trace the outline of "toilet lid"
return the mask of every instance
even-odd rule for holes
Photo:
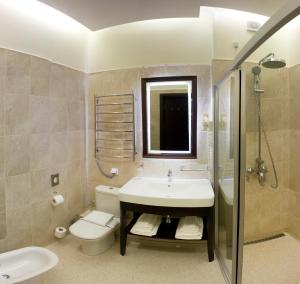
[[[111,231],[111,228],[101,226],[88,222],[84,220],[80,219],[72,225],[71,225],[69,229],[70,233],[79,238],[89,240],[94,240],[103,236]]]

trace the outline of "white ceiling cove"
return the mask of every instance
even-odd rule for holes
[[[198,17],[200,6],[220,7],[224,8],[235,9],[270,16],[286,2],[286,0],[225,0],[71,0],[39,0],[42,2],[64,13],[73,18],[88,28],[93,31],[121,24],[138,21],[145,20],[164,18]]]

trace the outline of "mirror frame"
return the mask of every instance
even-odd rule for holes
[[[180,159],[197,159],[197,76],[173,76],[171,77],[162,77],[142,78],[141,82],[142,108],[142,116],[143,138],[143,158],[157,158]],[[191,81],[192,86],[191,97],[191,153],[162,153],[156,154],[148,152],[148,138],[147,127],[148,123],[147,112],[147,89],[146,87],[147,83],[156,82],[164,82],[164,81],[168,82],[173,81]]]

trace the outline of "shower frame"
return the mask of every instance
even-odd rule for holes
[[[300,4],[298,0],[290,0],[272,16],[246,44],[236,56],[226,70],[224,70],[223,75],[219,81],[215,83],[215,87],[226,78],[234,71],[240,70],[242,63],[262,44],[287,23],[296,17],[300,14]],[[242,283],[243,258],[244,238],[244,220],[245,198],[245,177],[246,139],[245,123],[246,119],[245,115],[246,111],[246,107],[245,75],[241,72],[240,89],[241,92],[240,101],[240,155],[239,159],[240,163],[239,188],[239,201],[237,214],[237,241],[235,250],[237,255],[235,279],[227,283],[238,284]]]
[[[236,69],[230,73],[214,86],[214,169],[215,208],[215,244],[216,256],[220,264],[221,269],[225,279],[228,284],[233,283],[241,283],[240,280],[241,275],[238,264],[242,262],[242,257],[243,249],[240,243],[243,242],[244,236],[244,219],[239,217],[244,215],[244,191],[242,187],[245,183],[245,175],[240,171],[245,169],[245,160],[246,154],[245,147],[246,143],[245,138],[246,134],[245,113],[245,96],[241,95],[245,92],[245,79],[241,70],[242,69]],[[233,216],[232,223],[232,261],[231,272],[230,274],[227,268],[225,262],[218,245],[219,213],[219,198],[220,194],[219,177],[219,149],[218,144],[219,140],[218,136],[219,132],[219,125],[218,121],[219,113],[219,88],[224,81],[231,77],[232,75],[235,79],[234,97],[233,95],[231,102],[230,114],[233,115],[231,123],[234,130],[234,133],[231,139],[233,143],[231,157],[235,160],[234,165],[234,198],[232,216]]]

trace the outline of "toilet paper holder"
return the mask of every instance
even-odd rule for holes
[[[59,205],[64,203],[64,199],[63,195],[59,194],[58,192],[54,191],[52,194],[51,202],[54,207],[58,206]]]

